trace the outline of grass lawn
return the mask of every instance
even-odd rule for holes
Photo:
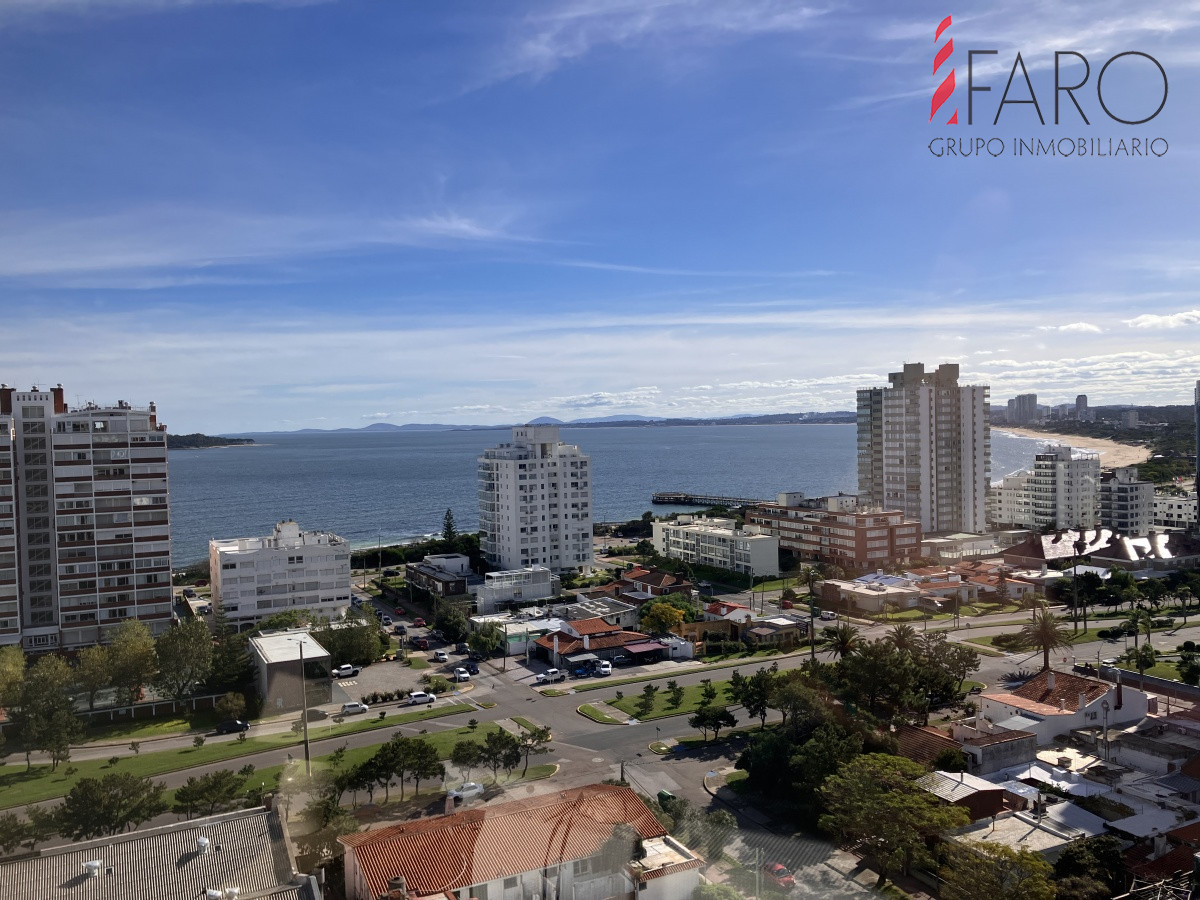
[[[527,731],[533,731],[540,727],[535,723],[533,721],[521,716],[512,716],[511,718],[518,726]]]
[[[200,747],[147,752],[131,755],[126,748],[114,753],[119,759],[114,768],[105,760],[85,760],[60,765],[58,772],[51,772],[49,764],[34,765],[28,773],[23,763],[0,765],[0,808],[20,806],[65,795],[78,780],[85,777],[99,777],[116,772],[131,773],[140,776],[156,776],[183,769],[227,761],[235,761],[242,757],[302,744],[302,737],[289,731],[241,740],[213,740]],[[447,706],[430,708],[388,716],[384,719],[372,718],[338,725],[310,724],[310,739],[319,740],[471,711],[475,708],[471,704],[458,703]],[[67,768],[74,769],[73,775],[66,775]]]
[[[624,720],[615,718],[603,712],[596,707],[590,704],[583,704],[577,709],[581,714],[596,722],[603,724],[625,724]]]
[[[194,730],[201,731],[212,730],[219,720],[214,710],[202,710],[190,715],[178,715],[147,720],[100,722],[87,728],[84,744],[101,741],[105,742],[143,740],[183,733]]]
[[[641,694],[626,696],[619,700],[608,700],[610,705],[642,721],[646,721],[671,716],[692,714],[701,706],[703,685],[698,684],[684,687],[682,701],[678,706],[671,706],[670,701],[670,692],[661,687],[655,695],[655,702],[651,711],[645,715],[637,714]],[[729,702],[724,693],[724,687],[730,682],[726,681],[714,681],[713,685],[718,691],[714,704],[718,705]]]
[[[431,666],[427,659],[421,657],[409,655],[408,660],[410,668],[417,670],[429,669]]]

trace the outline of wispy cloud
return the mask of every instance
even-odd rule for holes
[[[1130,327],[1142,329],[1172,329],[1200,325],[1200,308],[1176,313],[1163,315],[1155,314],[1145,314],[1125,321]]]
[[[1103,329],[1096,325],[1089,323],[1080,321],[1062,325],[1054,325],[1038,326],[1038,331],[1045,331],[1069,333],[1102,333]]]

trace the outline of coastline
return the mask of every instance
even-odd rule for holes
[[[1147,461],[1151,456],[1151,450],[1145,446],[1124,444],[1111,440],[1074,435],[1067,435],[1038,431],[1019,427],[1003,426],[992,430],[1022,437],[1034,439],[1047,443],[1068,445],[1076,449],[1100,453],[1101,464],[1106,467],[1115,467],[1130,466]]]

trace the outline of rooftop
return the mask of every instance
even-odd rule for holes
[[[344,836],[338,839],[355,854],[372,897],[387,892],[389,879],[402,874],[409,894],[420,896],[435,895],[594,855],[611,836],[616,825],[627,822],[648,842],[667,834],[636,793],[628,788],[610,785],[593,785],[544,795]],[[663,863],[678,863],[676,848],[663,848]]]
[[[203,897],[207,891],[238,887],[242,900],[253,898],[297,898],[314,896],[294,884],[293,862],[289,856],[283,827],[276,813],[260,809],[214,816],[43,851],[28,858],[0,865],[0,896],[38,898],[134,898],[150,896],[180,898]],[[99,862],[98,874],[91,875],[86,864]],[[208,840],[207,849],[202,849],[199,838]]]

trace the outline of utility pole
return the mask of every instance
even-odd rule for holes
[[[298,637],[301,681],[302,709],[302,721],[304,741],[305,767],[307,776],[311,777],[311,757],[309,737],[309,725],[307,713],[307,699],[304,660],[304,636]]]

